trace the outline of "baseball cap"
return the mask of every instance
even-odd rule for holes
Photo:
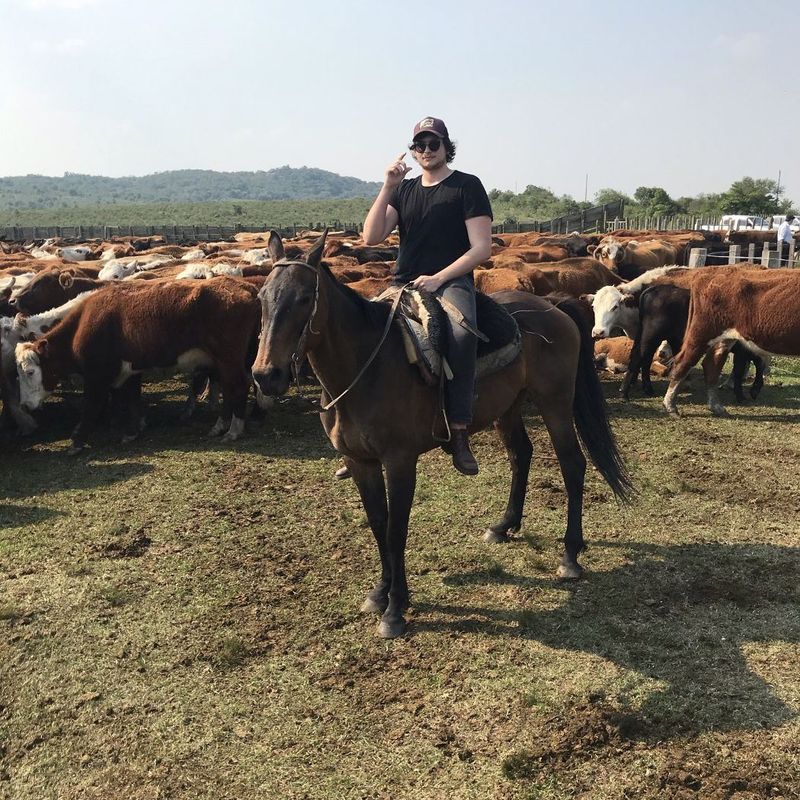
[[[440,119],[428,116],[420,120],[414,127],[413,138],[423,133],[431,133],[441,138],[448,138],[448,132],[444,122]]]

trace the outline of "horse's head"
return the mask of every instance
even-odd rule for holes
[[[323,329],[325,309],[320,297],[321,259],[326,237],[327,229],[308,253],[304,261],[287,260],[280,236],[274,230],[270,234],[268,249],[274,265],[259,294],[262,308],[262,324],[257,355],[252,368],[253,378],[263,394],[275,396],[285,394],[289,387],[293,362],[298,365],[319,340],[319,333]]]

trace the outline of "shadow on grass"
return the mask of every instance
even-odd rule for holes
[[[146,387],[144,394],[147,405],[145,430],[137,440],[122,446],[123,424],[108,411],[88,439],[90,447],[73,460],[75,464],[87,458],[108,458],[145,457],[164,450],[201,451],[223,451],[257,453],[280,458],[312,460],[336,455],[325,435],[316,412],[311,409],[307,399],[315,393],[304,390],[303,397],[292,396],[258,416],[248,411],[245,437],[235,442],[223,442],[220,437],[209,437],[209,433],[217,418],[219,412],[201,403],[190,421],[181,421],[185,399],[172,390],[157,389],[149,392]],[[53,401],[47,402],[37,414],[38,429],[31,436],[21,437],[11,432],[2,434],[6,451],[21,455],[35,447],[48,447],[58,442],[66,442],[63,449],[53,449],[49,455],[67,458],[66,443],[79,420],[82,400],[80,393],[63,392]],[[39,452],[34,455],[40,459],[48,454]]]
[[[769,684],[751,669],[742,647],[747,643],[800,642],[799,590],[797,576],[800,572],[800,549],[766,545],[693,544],[684,546],[622,545],[607,543],[598,546],[623,547],[634,553],[634,563],[606,572],[590,573],[577,584],[561,584],[565,597],[561,607],[549,611],[503,610],[458,606],[417,604],[416,609],[429,619],[419,619],[413,627],[416,632],[436,630],[535,640],[562,651],[568,660],[570,652],[591,653],[663,684],[664,688],[650,695],[638,713],[640,738],[654,742],[664,737],[718,730],[753,729],[776,726],[795,716],[795,712],[778,698]],[[525,588],[560,586],[550,580],[520,576],[498,570],[449,576],[444,582],[454,586],[472,583],[518,585]]]
[[[59,452],[29,452],[15,457],[15,470],[7,472],[3,479],[2,492],[11,499],[66,490],[95,488],[120,481],[135,479],[153,471],[151,464],[128,461],[112,461],[107,463],[71,457]],[[26,522],[37,522],[35,518]]]
[[[64,516],[65,512],[37,506],[32,507],[27,505],[17,505],[5,503],[0,503],[0,529],[5,529],[23,527],[37,524],[55,517]]]
[[[730,389],[720,389],[720,399],[732,418],[753,419],[794,423],[800,422],[800,385],[765,385],[757,399],[753,400],[749,395],[749,387],[745,387],[745,402],[738,402]],[[630,400],[624,401],[619,393],[620,382],[603,381],[604,396],[613,414],[621,416],[648,417],[669,419],[662,402],[669,385],[669,381],[653,381],[654,397],[647,397],[642,393],[640,383],[632,389]],[[695,379],[685,392],[679,394],[677,404],[683,416],[712,416],[707,404],[707,393],[703,381]],[[796,414],[760,414],[761,410],[783,409]],[[738,414],[736,409],[757,408],[756,414]],[[687,405],[702,406],[702,412],[686,409]]]

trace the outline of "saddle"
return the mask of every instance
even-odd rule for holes
[[[452,380],[453,374],[447,359],[448,325],[460,325],[475,335],[478,340],[476,370],[476,378],[481,378],[500,370],[514,360],[521,350],[521,333],[516,321],[503,307],[484,294],[476,291],[477,331],[468,324],[459,310],[445,299],[431,293],[400,286],[391,286],[374,300],[391,303],[396,301],[398,293],[402,293],[397,310],[396,323],[402,331],[405,351],[409,363],[417,366],[425,382],[432,386],[440,384],[442,376]]]

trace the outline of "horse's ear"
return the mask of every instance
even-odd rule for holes
[[[325,246],[328,228],[326,227],[314,245],[308,253],[306,257],[306,263],[314,267],[318,267],[320,263]]]
[[[273,264],[285,258],[285,252],[281,237],[275,230],[271,230],[270,233],[268,243],[268,248]]]

